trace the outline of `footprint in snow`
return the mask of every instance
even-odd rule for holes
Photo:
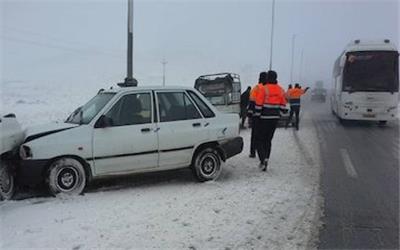
[[[217,214],[219,214],[221,210],[219,209],[213,209],[213,211]]]
[[[75,246],[71,249],[73,250],[77,250],[82,249],[80,248],[84,245],[79,245]]]

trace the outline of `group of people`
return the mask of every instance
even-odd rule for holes
[[[291,107],[289,119],[286,124],[286,128],[295,113],[296,117],[295,127],[298,131],[299,126],[300,98],[308,89],[302,89],[299,84],[295,84],[294,88],[290,85],[286,93],[277,80],[277,72],[270,70],[269,72],[260,72],[258,84],[252,88],[248,87],[241,97],[241,109],[242,126],[243,128],[246,118],[248,118],[248,123],[251,128],[250,157],[255,159],[257,153],[260,161],[259,168],[263,171],[267,171],[268,163],[271,151],[272,141],[277,125],[282,113],[287,113],[288,111],[286,107],[287,102],[289,102]]]

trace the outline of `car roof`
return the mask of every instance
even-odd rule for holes
[[[129,87],[125,87],[113,86],[108,89],[104,89],[104,92],[109,93],[120,93],[132,91],[145,91],[156,90],[154,91],[161,90],[194,90],[194,88],[185,86],[145,86]]]

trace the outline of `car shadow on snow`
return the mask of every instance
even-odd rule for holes
[[[186,184],[195,183],[196,181],[190,169],[179,169],[175,170],[171,170],[167,171],[144,173],[122,176],[118,176],[107,178],[95,180],[88,185],[85,190],[85,193],[93,193],[101,191],[113,191],[146,186],[152,186],[174,184]]]
[[[111,191],[126,190],[137,188],[171,185],[195,185],[199,183],[189,168],[182,169],[164,171],[144,173],[121,176],[116,176],[94,180],[87,185],[82,195],[86,193],[107,192]],[[13,199],[16,200],[24,200],[34,198],[45,198],[52,197],[48,190],[47,186],[43,184],[33,188],[25,187],[19,187]],[[229,167],[225,167],[216,182],[222,183],[227,181],[233,177]],[[38,203],[43,203],[43,200],[38,200]]]

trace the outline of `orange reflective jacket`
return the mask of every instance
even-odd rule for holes
[[[288,91],[288,95],[289,99],[298,99],[306,92],[302,89],[298,88],[293,88],[289,90]]]
[[[252,88],[250,92],[249,99],[249,103],[247,109],[247,114],[249,117],[253,116],[255,107],[255,102],[256,94],[258,90],[258,85],[260,84],[258,84]]]
[[[285,92],[282,87],[278,84],[271,84],[267,83],[266,85],[259,84],[259,90],[256,94],[255,103],[256,101],[255,114],[260,116],[260,118],[265,119],[279,119],[280,115],[280,111],[286,108],[286,104],[287,102],[285,96]]]
[[[255,99],[255,91],[257,87],[257,85],[253,87],[250,92],[249,99],[250,101],[254,101]]]
[[[305,90],[304,90],[300,88],[294,88],[289,90],[288,90],[287,94],[289,101],[290,105],[293,106],[299,106],[300,104],[300,97],[305,94]]]

